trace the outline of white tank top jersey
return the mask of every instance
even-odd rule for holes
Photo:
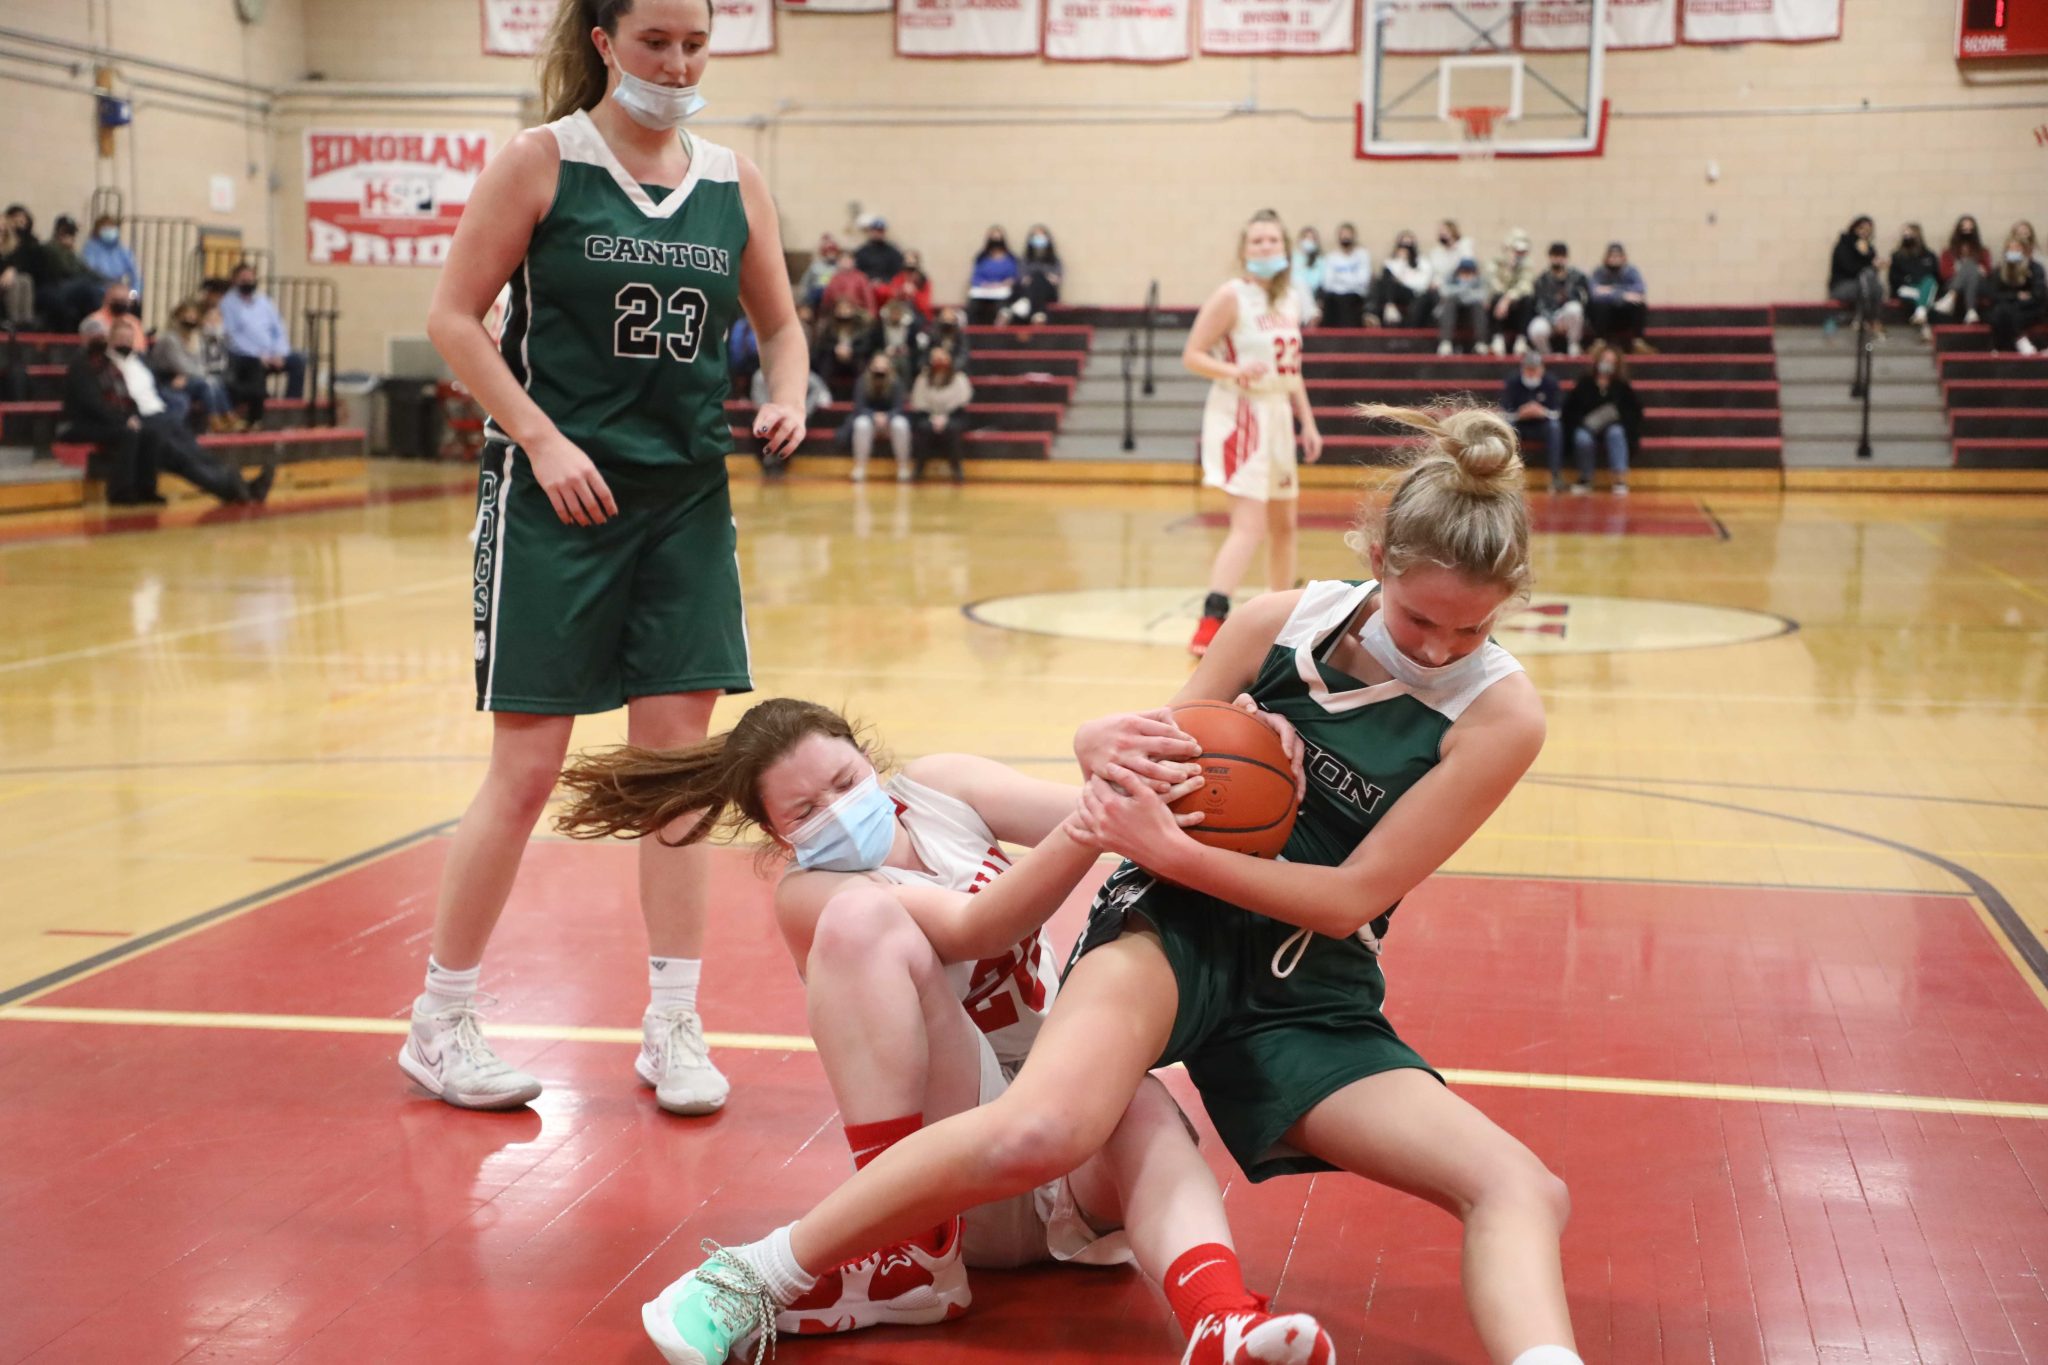
[[[898,883],[925,883],[974,895],[1012,864],[997,840],[973,808],[958,799],[898,774],[885,784],[915,852],[931,873],[886,866],[876,869],[886,880]],[[1041,931],[1035,931],[1003,955],[973,963],[949,964],[947,975],[972,1020],[988,1039],[999,1060],[1010,1067],[1021,1063],[1037,1035],[1057,993],[1057,973]]]
[[[1269,371],[1249,386],[1219,384],[1215,387],[1231,394],[1284,395],[1300,385],[1302,342],[1298,294],[1289,289],[1277,303],[1268,299],[1264,286],[1240,278],[1231,282],[1237,305],[1235,322],[1220,344],[1219,358],[1231,363],[1256,359],[1265,361]]]

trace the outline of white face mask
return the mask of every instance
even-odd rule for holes
[[[707,102],[698,95],[698,86],[670,87],[643,80],[620,67],[618,83],[611,96],[634,121],[649,129],[659,131],[676,129],[704,108]]]
[[[1380,608],[1371,615],[1359,632],[1360,643],[1388,672],[1396,681],[1415,689],[1437,689],[1453,684],[1466,675],[1483,666],[1483,650],[1478,650],[1444,665],[1433,667],[1419,663],[1402,652],[1391,638],[1386,625],[1386,609],[1383,595]]]

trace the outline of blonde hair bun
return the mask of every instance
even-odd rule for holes
[[[1515,428],[1499,411],[1466,404],[1434,410],[1408,409],[1375,404],[1358,407],[1358,415],[1406,428],[1419,437],[1400,459],[1406,467],[1383,511],[1367,511],[1348,541],[1356,550],[1382,546],[1385,572],[1395,577],[1417,563],[1432,564],[1502,588],[1510,597],[1526,597],[1532,581],[1524,469]]]

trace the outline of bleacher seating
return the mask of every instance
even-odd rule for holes
[[[2030,356],[1992,352],[1989,330],[1979,324],[1936,327],[1935,344],[1945,406],[1949,412],[1954,466],[1960,469],[2048,469],[2048,354]],[[2048,351],[2048,322],[2032,330],[2034,343]]]

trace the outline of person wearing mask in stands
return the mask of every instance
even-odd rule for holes
[[[1002,311],[1014,298],[1019,274],[1019,265],[1009,249],[1005,229],[993,225],[986,233],[984,245],[974,259],[968,290],[970,321],[977,325],[989,325],[998,322]]]
[[[1611,476],[1611,490],[1615,496],[1627,496],[1627,471],[1640,442],[1644,410],[1627,376],[1626,357],[1608,343],[1598,342],[1592,350],[1589,367],[1565,401],[1562,419],[1564,441],[1576,455],[1581,478],[1570,490],[1574,495],[1592,492],[1597,453],[1605,451]],[[1560,468],[1551,466],[1551,492],[1558,492],[1563,479]]]
[[[269,376],[281,372],[287,376],[286,398],[299,399],[304,391],[306,361],[303,354],[291,348],[283,321],[274,303],[260,290],[255,267],[244,261],[233,270],[231,292],[221,300],[221,309],[230,361],[231,386],[238,398],[249,405],[251,421],[260,420]]]
[[[1881,316],[1884,292],[1879,273],[1882,262],[1876,249],[1874,221],[1866,214],[1854,218],[1838,239],[1831,255],[1828,286],[1830,299],[1850,310],[1853,321],[1859,326],[1867,323],[1879,340],[1884,336]],[[1825,330],[1831,335],[1840,321],[1832,315],[1824,323]]]
[[[51,236],[34,255],[42,273],[37,275],[38,312],[55,331],[68,332],[77,330],[82,320],[103,304],[107,285],[85,266],[76,249],[78,231],[76,222],[67,216],[56,218]],[[33,242],[33,221],[26,211],[18,208],[10,211],[29,240]]]
[[[1595,339],[1605,340],[1622,349],[1645,355],[1653,350],[1642,334],[1647,328],[1646,282],[1639,269],[1632,264],[1623,243],[1613,241],[1607,248],[1602,262],[1589,279],[1591,298],[1588,308],[1589,331]]]
[[[139,320],[123,316],[109,332],[110,356],[134,405],[145,443],[153,443],[156,468],[177,474],[225,503],[237,504],[265,502],[275,478],[275,465],[267,464],[255,482],[246,482],[239,468],[231,462],[217,460],[201,447],[185,423],[166,405],[147,362],[140,353],[143,334]]]
[[[1531,240],[1526,232],[1517,227],[1507,235],[1493,265],[1490,281],[1491,349],[1494,355],[1506,355],[1511,340],[1517,353],[1527,347],[1526,333],[1535,311],[1533,293],[1538,271],[1531,255]]]
[[[1335,328],[1359,328],[1367,325],[1368,310],[1373,284],[1372,261],[1369,251],[1359,245],[1355,225],[1345,222],[1336,229],[1336,250],[1328,254],[1322,263],[1323,318],[1325,325]]]
[[[1387,327],[1427,328],[1435,322],[1440,297],[1438,287],[1449,276],[1437,276],[1432,256],[1420,254],[1414,232],[1401,230],[1375,284],[1368,309]]]
[[[102,280],[110,284],[123,284],[134,296],[144,293],[143,276],[134,256],[121,239],[120,220],[116,216],[102,214],[95,222],[93,235],[83,244],[80,255],[84,265]]]
[[[974,393],[969,379],[954,367],[951,353],[942,347],[932,350],[928,367],[918,375],[909,395],[908,410],[911,423],[915,478],[921,478],[925,462],[936,457],[946,459],[954,483],[964,481],[963,463],[966,409]]]
[[[1943,291],[1931,308],[1932,313],[1946,317],[1954,315],[1959,303],[1964,311],[1963,321],[1968,324],[1979,323],[1983,291],[1995,265],[1974,216],[1965,214],[1957,219],[1946,247],[1939,258],[1938,271]]]
[[[27,217],[26,210],[14,205],[0,219],[0,322],[11,328],[31,330],[36,317],[36,292],[37,274],[41,266],[41,248],[31,237],[24,235],[22,223]]]
[[[926,336],[926,353],[943,346],[950,352],[955,370],[963,374],[970,371],[970,342],[965,314],[959,307],[950,305],[939,310],[935,323]]]
[[[827,286],[842,267],[841,251],[835,238],[830,233],[821,235],[817,249],[799,281],[795,292],[799,302],[814,309],[819,306],[819,302]]]
[[[209,370],[201,300],[194,298],[181,301],[149,350],[148,361],[162,395],[175,411],[183,401],[188,425],[199,431],[211,430],[216,419],[230,410],[231,402],[225,385]]]
[[[1290,263],[1293,283],[1309,306],[1303,309],[1304,319],[1312,321],[1320,317],[1323,307],[1324,259],[1317,230],[1311,227],[1303,227],[1298,234]]]
[[[906,298],[893,298],[885,305],[869,333],[865,353],[871,357],[878,355],[886,356],[895,368],[900,381],[907,384],[915,374],[925,347],[924,329],[912,304]]]
[[[931,283],[923,266],[920,252],[913,250],[904,252],[904,266],[879,294],[883,303],[892,298],[907,299],[916,311],[918,319],[921,323],[931,320],[933,304]]]
[[[821,322],[813,348],[811,369],[825,380],[834,394],[850,394],[856,378],[862,373],[868,362],[871,339],[871,325],[869,319],[858,311],[850,301],[842,299],[836,305],[831,315]]]
[[[91,319],[80,327],[84,346],[66,369],[59,439],[94,446],[98,457],[88,472],[104,479],[107,503],[114,506],[165,505],[157,490],[156,443],[145,435],[137,408],[126,387],[110,348],[105,327]]]
[[[1547,373],[1542,352],[1529,347],[1521,352],[1518,366],[1503,383],[1501,408],[1525,446],[1539,445],[1545,450],[1554,492],[1560,488],[1563,435],[1561,422],[1562,402],[1560,387],[1555,377]]]
[[[2002,260],[1989,282],[1987,317],[1995,350],[2011,350],[2028,357],[2037,354],[2038,348],[2026,333],[2048,313],[2048,271],[2028,253],[2026,240],[2016,234],[2007,239]]]
[[[1049,309],[1060,300],[1063,269],[1056,245],[1048,227],[1043,224],[1032,224],[1026,239],[1026,250],[1019,264],[1019,276],[1011,309],[1012,315],[1035,326],[1047,323]]]
[[[1908,223],[1903,226],[1900,240],[1890,259],[1887,282],[1892,296],[1904,301],[1911,310],[1911,322],[1920,329],[1924,338],[1931,339],[1929,311],[1939,288],[1939,259],[1928,247],[1919,223]]]
[[[2048,269],[2048,252],[2044,252],[2033,224],[2027,220],[2019,220],[2014,223],[2008,235],[2009,240],[2015,239],[2019,241],[2023,250],[2032,261]]]
[[[1458,261],[1442,291],[1438,311],[1439,357],[1455,354],[1457,335],[1462,331],[1469,337],[1473,353],[1477,353],[1485,347],[1489,291],[1476,261],[1468,257]]]
[[[863,225],[867,238],[854,254],[854,263],[870,280],[880,285],[891,280],[904,269],[905,260],[903,252],[887,239],[887,221],[879,214],[869,215]]]
[[[838,433],[839,443],[853,455],[852,482],[864,482],[878,431],[886,434],[896,465],[898,482],[909,482],[912,477],[910,421],[905,411],[906,391],[886,356],[873,356],[853,389],[853,411]]]
[[[1426,254],[1434,279],[1440,284],[1452,278],[1460,261],[1466,259],[1477,260],[1477,252],[1470,238],[1464,234],[1456,222],[1448,219],[1438,224],[1435,243]]]
[[[1549,353],[1554,336],[1561,333],[1565,338],[1567,355],[1580,356],[1586,320],[1586,307],[1590,300],[1590,286],[1584,274],[1570,264],[1568,244],[1561,241],[1550,244],[1548,268],[1538,276],[1532,294],[1533,314],[1527,329],[1527,341],[1536,349]]]

